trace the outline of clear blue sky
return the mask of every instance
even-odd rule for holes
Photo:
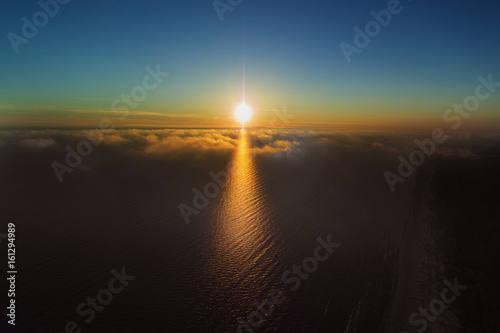
[[[168,79],[143,102],[139,109],[143,111],[198,114],[223,112],[241,98],[241,77],[243,57],[246,65],[246,98],[257,110],[285,106],[291,109],[304,110],[320,117],[331,114],[341,117],[354,110],[362,115],[380,111],[424,113],[439,109],[461,100],[473,92],[477,76],[493,73],[500,81],[500,3],[496,1],[400,1],[404,9],[358,54],[353,55],[351,64],[347,63],[339,46],[342,41],[353,44],[354,26],[363,27],[372,18],[368,12],[385,9],[388,1],[296,1],[292,0],[258,1],[245,0],[220,20],[210,0],[194,1],[71,0],[26,44],[20,44],[18,54],[14,53],[6,34],[13,32],[21,35],[21,16],[31,18],[40,8],[35,0],[2,1],[0,20],[2,39],[0,43],[1,73],[0,107],[11,112],[30,112],[39,110],[72,109],[96,110],[109,108],[111,101],[140,83],[145,74],[145,67],[160,64],[162,69],[170,73]],[[499,103],[497,96],[490,103]]]

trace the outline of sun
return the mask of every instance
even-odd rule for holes
[[[238,105],[235,110],[235,118],[239,120],[242,124],[242,128],[244,128],[244,123],[248,121],[251,118],[252,112],[251,108],[244,103]]]

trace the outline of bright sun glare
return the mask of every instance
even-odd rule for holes
[[[236,107],[235,114],[235,118],[239,120],[242,124],[242,128],[244,128],[244,123],[249,120],[252,114],[252,112],[251,108],[244,103],[242,103]]]

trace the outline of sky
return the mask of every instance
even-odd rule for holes
[[[0,1],[1,60],[0,127],[99,126],[100,119],[108,117],[119,127],[222,127],[239,126],[233,116],[234,107],[244,99],[255,113],[248,126],[371,127],[435,127],[442,122],[443,113],[455,103],[460,103],[475,91],[479,75],[500,81],[500,3],[493,1],[400,1],[398,14],[391,14],[391,21],[372,37],[368,45],[346,59],[339,44],[346,43],[355,46],[355,26],[365,31],[365,25],[374,19],[370,12],[387,10],[389,1],[303,1],[285,0],[267,1],[231,0],[237,5],[219,15],[212,1],[194,1],[72,0],[59,6],[58,12],[41,25],[35,35],[16,45],[11,41],[13,34],[23,38],[23,16],[31,22],[41,7],[35,0]],[[142,84],[149,68],[168,73],[144,98],[130,106],[127,114],[112,108],[113,102]],[[490,128],[499,124],[500,88],[466,121],[469,126]],[[156,81],[151,78],[145,81],[152,87]]]

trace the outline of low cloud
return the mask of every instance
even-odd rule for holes
[[[55,146],[58,144],[52,139],[45,139],[41,138],[39,139],[28,139],[22,140],[19,144],[20,146],[30,148],[45,148]]]
[[[71,173],[64,173],[64,179],[70,182],[81,180],[86,182],[96,178],[93,184],[118,184],[122,181],[139,189],[159,185],[182,189],[205,181],[209,171],[225,170],[227,164],[235,155],[241,145],[239,129],[125,129],[111,130],[105,133],[97,130],[53,130],[15,130],[0,130],[0,160],[2,164],[0,175],[16,175],[20,178],[40,185],[58,183],[58,179],[52,167],[54,161],[68,166],[68,149],[73,151],[82,150],[82,142],[93,142],[91,152],[81,160]],[[387,185],[382,175],[388,170],[397,170],[399,162],[398,155],[407,156],[412,150],[417,149],[413,140],[425,138],[426,133],[383,133],[294,130],[283,131],[274,129],[254,130],[249,129],[247,135],[249,152],[254,155],[256,167],[267,170],[266,175],[275,181],[287,183],[291,179],[311,180],[311,186],[321,186],[329,184],[339,191],[348,191],[353,186],[374,187]],[[433,163],[432,159],[453,158],[477,158],[500,147],[498,137],[464,136],[450,136],[446,143],[436,148],[436,153],[429,157],[426,163]]]
[[[447,157],[471,158],[475,158],[479,156],[470,150],[465,148],[457,148],[445,147],[440,149],[436,150],[436,155]]]
[[[103,142],[93,148],[93,152],[128,158],[151,158],[168,161],[183,159],[200,161],[216,159],[220,157],[228,158],[238,149],[241,131],[237,129],[129,129],[108,130],[105,134],[98,130],[0,130],[0,152],[11,145],[27,149],[50,149],[64,158],[66,152],[65,147],[69,146],[75,149],[79,141],[92,139]],[[323,159],[336,164],[346,160],[358,161],[361,166],[367,156],[381,158],[393,158],[394,155],[403,154],[416,148],[414,142],[415,138],[422,138],[422,134],[415,133],[397,134],[382,133],[328,132],[301,130],[285,130],[265,129],[261,130],[247,130],[249,145],[252,153],[266,157],[299,161],[314,158],[319,160]],[[465,144],[478,146],[482,144],[495,145],[499,138],[476,136],[462,136],[450,137],[445,146],[438,147],[436,155],[469,158],[476,157],[475,150]]]

